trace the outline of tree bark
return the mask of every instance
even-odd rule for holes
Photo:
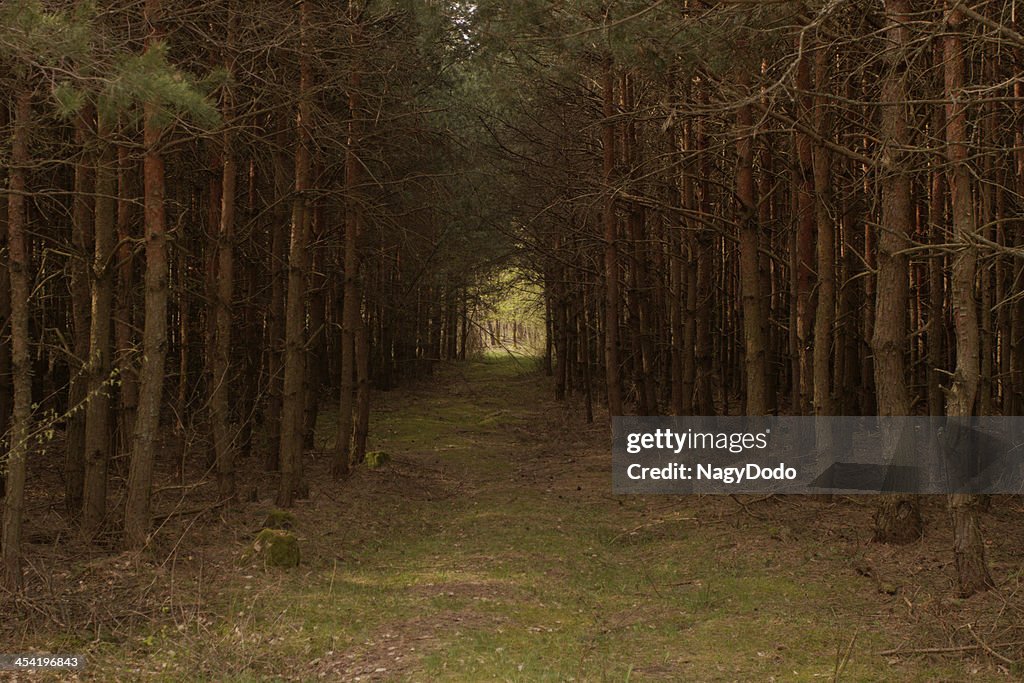
[[[289,219],[289,210],[287,202],[291,182],[286,171],[288,158],[282,151],[290,145],[287,133],[287,122],[282,121],[276,137],[277,149],[273,156],[274,162],[273,173],[274,197],[280,208],[272,215],[269,228],[270,255],[268,268],[271,280],[270,299],[266,314],[267,346],[267,374],[268,398],[265,416],[269,446],[266,451],[264,465],[265,471],[277,471],[280,467],[281,428],[283,408],[283,393],[284,357],[283,348],[286,313],[286,284],[287,276],[286,261],[288,257],[286,247],[289,237],[286,229]]]
[[[926,337],[927,351],[926,359],[928,415],[941,416],[945,411],[945,398],[940,380],[940,369],[944,367],[944,340],[946,324],[944,313],[944,255],[940,250],[928,256],[928,316]],[[945,155],[940,151],[932,161],[933,167],[930,176],[930,203],[929,207],[930,241],[934,244],[941,244],[945,239],[946,220],[945,209],[946,188],[943,168]],[[932,136],[937,136],[945,127],[944,106],[934,106],[931,119]],[[935,63],[942,63],[942,47],[937,45]]]
[[[817,269],[818,287],[814,329],[813,370],[813,392],[814,414],[819,417],[835,414],[832,396],[832,384],[830,354],[832,348],[836,309],[835,240],[835,227],[832,218],[831,195],[831,159],[829,149],[821,143],[813,149],[814,195],[817,235]],[[831,131],[830,113],[826,95],[829,70],[830,49],[819,45],[815,54],[815,78],[817,92],[814,104],[814,118],[817,123],[818,135],[824,140],[830,139]]]
[[[26,469],[32,418],[32,369],[29,346],[29,297],[31,290],[30,265],[28,261],[25,193],[26,189],[26,169],[29,164],[29,128],[31,121],[31,91],[26,87],[15,95],[13,127],[7,197],[8,211],[8,236],[7,267],[10,279],[11,314],[10,319],[13,402],[6,466],[6,494],[4,498],[2,540],[0,546],[3,568],[3,586],[11,592],[22,588],[21,554],[22,521],[24,508]]]
[[[308,338],[306,355],[305,392],[305,407],[303,437],[304,448],[313,449],[315,442],[316,424],[318,419],[321,391],[326,372],[326,302],[327,278],[321,274],[323,267],[318,267],[319,253],[312,253],[311,258],[313,265],[310,271],[309,293],[307,297],[308,307]],[[311,230],[311,238],[314,244],[319,242],[322,232],[321,206],[319,202],[312,210],[313,214]]]
[[[0,460],[5,459],[9,441],[8,434],[13,406],[13,389],[12,382],[10,326],[11,302],[9,260],[1,260],[0,265]],[[7,253],[8,237],[8,195],[4,193],[0,205],[0,254]],[[0,105],[0,128],[6,129],[9,124],[9,107],[5,103]],[[8,168],[3,166],[0,170],[0,188],[8,186]],[[0,499],[5,495],[5,467],[0,466]]]
[[[110,432],[111,354],[110,341],[112,322],[113,284],[113,266],[117,189],[117,155],[101,114],[97,134],[101,148],[96,169],[96,186],[94,236],[94,250],[92,266],[90,328],[88,371],[88,400],[85,418],[85,465],[81,531],[84,538],[91,539],[100,531],[106,515],[107,470],[110,454]]]
[[[911,179],[907,169],[904,150],[909,147],[908,96],[906,54],[909,42],[909,30],[906,26],[910,11],[910,0],[887,0],[885,6],[888,25],[886,29],[891,51],[882,85],[882,113],[881,142],[887,165],[881,170],[882,220],[879,228],[874,328],[871,343],[873,353],[878,416],[907,416],[910,407],[904,358],[908,293],[908,274],[907,257],[902,252],[909,246],[908,239],[912,226],[911,201]],[[916,498],[904,495],[884,496],[875,515],[874,539],[879,542],[903,544],[917,540],[924,530]],[[899,434],[888,434],[886,438],[888,460],[894,456],[901,440]]]
[[[768,414],[768,404],[766,374],[766,355],[760,286],[758,209],[753,168],[753,144],[754,130],[751,104],[744,102],[737,111],[737,140],[736,192],[739,203],[739,232],[740,252],[739,271],[742,306],[746,395],[745,415],[756,416]],[[742,66],[736,71],[741,97],[749,97],[749,73]]]
[[[613,85],[613,65],[611,57],[607,57],[602,67],[603,121],[601,125],[601,135],[603,151],[603,178],[605,197],[602,211],[603,227],[605,284],[604,337],[604,350],[609,416],[623,415],[618,346],[619,306],[619,286],[618,242],[613,180],[615,157],[615,126],[613,119],[615,108]]]
[[[945,412],[949,418],[967,422],[973,416],[980,382],[979,347],[979,320],[974,291],[977,267],[977,253],[973,242],[977,234],[967,147],[968,138],[964,81],[965,70],[961,26],[963,15],[953,0],[946,0],[947,30],[944,40],[944,74],[946,109],[946,141],[952,220],[958,248],[952,259],[951,299],[956,340],[956,364]],[[994,586],[988,567],[979,518],[979,496],[957,493],[949,497],[954,532],[954,556],[961,596],[966,597]]]
[[[117,439],[116,453],[121,454],[130,452],[138,401],[138,375],[135,365],[135,311],[133,294],[135,282],[135,256],[132,244],[132,211],[137,179],[135,165],[124,145],[118,147],[117,208],[117,293],[115,331],[115,348],[118,354],[116,362],[120,384],[119,391]]]
[[[812,407],[813,391],[813,355],[811,334],[814,328],[813,320],[812,290],[814,283],[816,214],[815,210],[813,144],[810,134],[798,130],[796,134],[797,212],[795,247],[793,262],[795,282],[795,356],[797,382],[794,387],[794,409],[797,414],[804,414]],[[805,46],[798,59],[796,70],[797,106],[798,120],[813,120],[812,76],[811,61]]]
[[[365,461],[369,428],[371,388],[370,384],[369,351],[370,341],[369,327],[365,318],[360,317],[355,342],[355,354],[357,383],[356,392],[356,415],[354,435],[353,462],[360,463]]]
[[[307,52],[309,9],[304,0],[300,4],[300,52],[301,56],[298,110],[296,120],[296,138],[294,196],[292,203],[291,230],[288,264],[288,280],[285,322],[284,372],[280,437],[280,458],[281,476],[276,500],[278,507],[291,507],[297,492],[304,488],[302,477],[302,432],[304,414],[305,318],[305,283],[310,223],[306,195],[309,188],[310,160],[309,140],[311,70]]]
[[[66,508],[72,517],[78,517],[82,508],[85,464],[85,424],[89,385],[90,327],[89,315],[91,302],[90,283],[88,275],[90,258],[93,244],[94,221],[92,201],[95,191],[95,161],[91,143],[93,116],[92,107],[87,106],[75,117],[75,142],[82,148],[74,172],[74,193],[72,209],[72,239],[75,253],[71,266],[71,308],[74,331],[73,356],[69,365],[71,376],[69,391],[65,469],[65,498]]]
[[[159,103],[151,101],[144,104],[144,213],[146,268],[144,282],[144,303],[143,358],[140,373],[138,411],[136,415],[125,514],[125,546],[131,549],[141,548],[147,541],[151,519],[151,489],[156,446],[159,442],[160,412],[162,402],[167,344],[167,306],[168,262],[164,205],[165,177],[164,159],[160,150],[161,130],[157,124]],[[148,29],[147,50],[153,49],[163,34],[158,27],[161,16],[161,0],[146,0],[145,16]]]
[[[361,162],[357,148],[360,143],[361,74],[359,63],[353,65],[349,78],[349,108],[350,116],[345,164],[345,185],[349,195],[345,212],[343,301],[341,348],[340,411],[338,426],[338,448],[333,470],[335,478],[343,479],[348,477],[354,464],[352,456],[352,442],[356,393],[355,365],[357,329],[360,323],[362,301],[359,292],[359,265],[358,242],[363,216],[359,198],[357,194],[361,176]],[[355,46],[359,34],[355,0],[349,0],[349,10],[352,21],[352,42]]]
[[[233,124],[233,93],[230,84],[225,89],[222,109],[226,128],[223,134],[223,158],[220,219],[216,247],[216,271],[214,345],[211,356],[211,369],[210,408],[219,496],[221,500],[233,498],[236,494],[235,469],[235,445],[229,425],[229,410],[231,381],[230,355],[231,351],[232,303],[234,287],[234,264],[233,260],[237,173],[236,153],[231,128]],[[233,48],[236,18],[231,2],[227,1],[226,53],[226,69],[230,79],[233,72]]]

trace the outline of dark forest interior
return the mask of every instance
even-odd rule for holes
[[[92,680],[1020,680],[1024,675],[1024,508],[1020,497],[953,493],[947,496],[613,496],[610,481],[610,417],[623,415],[1020,416],[1024,411],[1024,7],[1015,0],[569,0],[112,0],[108,1],[0,0],[0,492],[0,654],[80,655],[85,668],[36,674]]]

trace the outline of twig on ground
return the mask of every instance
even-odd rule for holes
[[[835,666],[832,679],[833,683],[838,683],[840,677],[847,665],[851,656],[859,632],[855,630],[844,652],[840,645],[837,648]]]
[[[938,647],[903,649],[899,648],[875,652],[879,656],[900,656],[922,654],[952,654],[972,651],[986,649],[986,646],[979,644],[969,645],[945,647]],[[1024,641],[1015,641],[997,645],[994,647],[1010,647],[1022,645]]]
[[[669,519],[661,519],[639,525],[631,529],[628,529],[618,534],[608,541],[608,545],[614,543],[624,536],[628,535],[652,526],[674,521],[701,521],[695,517],[676,517]]]
[[[158,526],[172,518],[179,516],[196,515],[211,511],[222,506],[231,500],[230,498],[225,498],[210,505],[182,510],[177,510],[161,515],[154,516],[153,521],[158,527],[153,533],[160,530]]]
[[[971,625],[967,624],[968,631],[977,642],[979,646],[991,655],[1004,662],[1011,665],[1015,664],[1016,662],[1002,655],[997,652],[980,638],[973,629]]]
[[[747,504],[740,500],[736,494],[730,494],[730,498],[738,504],[742,508],[743,512],[755,519],[763,521],[767,520],[766,516],[752,511]],[[772,497],[770,495],[763,498],[751,502],[753,503]]]

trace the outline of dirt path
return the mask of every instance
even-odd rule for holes
[[[392,462],[379,470],[362,470],[342,486],[327,477],[332,423],[323,420],[310,472],[313,496],[294,511],[304,558],[297,571],[264,570],[238,560],[270,505],[269,498],[190,530],[174,550],[174,560],[135,568],[174,588],[162,593],[150,619],[106,638],[84,640],[95,677],[105,680],[143,676],[229,680],[451,680],[455,681],[796,680],[842,680],[1010,680],[1009,668],[990,658],[878,655],[879,650],[948,644],[960,618],[973,620],[973,611],[948,597],[948,564],[940,526],[930,532],[936,543],[901,552],[868,544],[869,506],[787,498],[739,503],[727,497],[617,497],[611,496],[609,438],[605,424],[586,426],[576,404],[551,401],[549,382],[534,370],[534,360],[491,359],[442,369],[431,382],[376,397],[372,447],[389,453]],[[227,531],[235,533],[232,542],[213,546]],[[985,639],[1008,637],[985,629]],[[975,629],[999,627],[974,620]]]

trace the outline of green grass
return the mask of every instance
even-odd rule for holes
[[[424,386],[376,397],[372,445],[435,478],[421,488],[451,494],[426,498],[415,485],[389,496],[329,485],[338,502],[296,512],[297,532],[311,550],[298,570],[263,572],[241,567],[219,577],[205,599],[209,622],[141,632],[124,642],[91,645],[92,673],[99,679],[133,678],[129,661],[157,680],[382,680],[453,681],[832,680],[837,654],[855,638],[853,653],[839,680],[961,680],[965,664],[953,659],[890,661],[873,653],[892,646],[897,634],[887,624],[889,607],[864,579],[840,569],[846,561],[836,549],[812,539],[803,544],[770,541],[769,522],[707,514],[698,499],[613,498],[604,464],[609,457],[603,428],[583,428],[569,439],[564,425],[577,425],[549,400],[543,379],[526,371],[531,361],[496,354],[468,365],[443,368],[437,389]],[[365,479],[366,486],[384,486],[400,474],[386,467]],[[329,438],[329,416],[325,414],[321,438]]]

